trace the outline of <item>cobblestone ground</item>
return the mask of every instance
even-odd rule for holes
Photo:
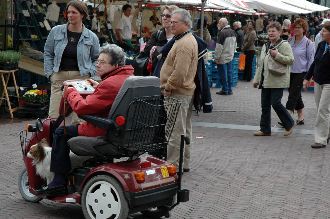
[[[171,218],[185,219],[205,218],[209,219],[222,218],[330,218],[330,161],[330,149],[311,150],[310,145],[313,141],[313,134],[300,134],[304,131],[312,132],[315,115],[315,106],[312,93],[303,93],[306,106],[305,125],[297,128],[291,137],[283,137],[283,132],[276,132],[270,137],[254,137],[251,130],[257,130],[260,116],[260,90],[253,89],[250,83],[240,82],[239,87],[235,89],[233,96],[219,96],[215,94],[216,90],[212,89],[214,105],[214,112],[210,114],[202,114],[194,117],[192,158],[191,172],[185,173],[183,186],[191,191],[191,198],[189,202],[181,204],[171,212]],[[26,121],[5,119],[6,115],[2,115],[0,122],[0,131],[1,135],[0,148],[0,218],[83,218],[80,206],[58,204],[44,200],[37,204],[25,202],[20,196],[17,185],[17,177],[23,166],[19,144],[18,133]],[[273,112],[272,120],[274,126],[278,120]],[[222,128],[212,128],[213,124],[222,124]],[[285,103],[287,96],[286,91],[283,99]],[[206,122],[202,127],[198,122]],[[142,218],[142,216],[134,216],[134,218]],[[244,125],[238,129],[238,125]]]

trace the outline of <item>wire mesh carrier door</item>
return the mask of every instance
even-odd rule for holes
[[[167,144],[171,135],[173,128],[175,124],[181,102],[174,98],[167,98],[165,99],[161,96],[148,96],[135,99],[129,104],[127,115],[127,122],[124,135],[125,143],[121,145],[122,149],[137,152],[148,152],[152,154],[157,151],[166,151]]]

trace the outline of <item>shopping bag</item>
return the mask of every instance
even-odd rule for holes
[[[239,67],[238,65],[239,71],[244,71],[245,68],[246,56],[244,53],[241,53],[239,56]]]

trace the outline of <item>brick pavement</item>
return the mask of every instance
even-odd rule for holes
[[[330,149],[312,150],[309,146],[313,141],[313,135],[295,133],[291,136],[286,138],[279,131],[270,137],[252,137],[252,131],[201,127],[194,127],[191,172],[184,175],[184,187],[191,190],[191,200],[180,205],[172,211],[171,218],[184,218],[188,219],[205,218],[330,218],[330,182],[329,167]],[[0,219],[5,218],[83,218],[80,206],[58,204],[47,201],[42,201],[38,204],[28,203],[21,199],[17,186],[17,175],[23,166],[17,134],[25,121],[17,120],[11,122],[1,117],[0,124],[1,139],[0,144]],[[233,96],[219,96],[214,94],[216,90],[212,89],[215,112],[211,114],[202,114],[198,117],[194,117],[195,122],[207,122],[229,124],[258,125],[260,114],[260,91],[251,88],[251,84],[245,83],[240,83],[239,88],[235,89]],[[303,93],[306,104],[306,125],[298,128],[312,130],[315,116],[313,97],[311,93]],[[278,121],[273,113],[273,125]],[[138,216],[134,218],[142,218]]]

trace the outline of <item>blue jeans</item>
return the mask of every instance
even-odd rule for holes
[[[220,82],[222,86],[222,91],[228,93],[232,92],[232,61],[229,62],[225,64],[219,64],[217,65],[219,76],[220,74]]]

